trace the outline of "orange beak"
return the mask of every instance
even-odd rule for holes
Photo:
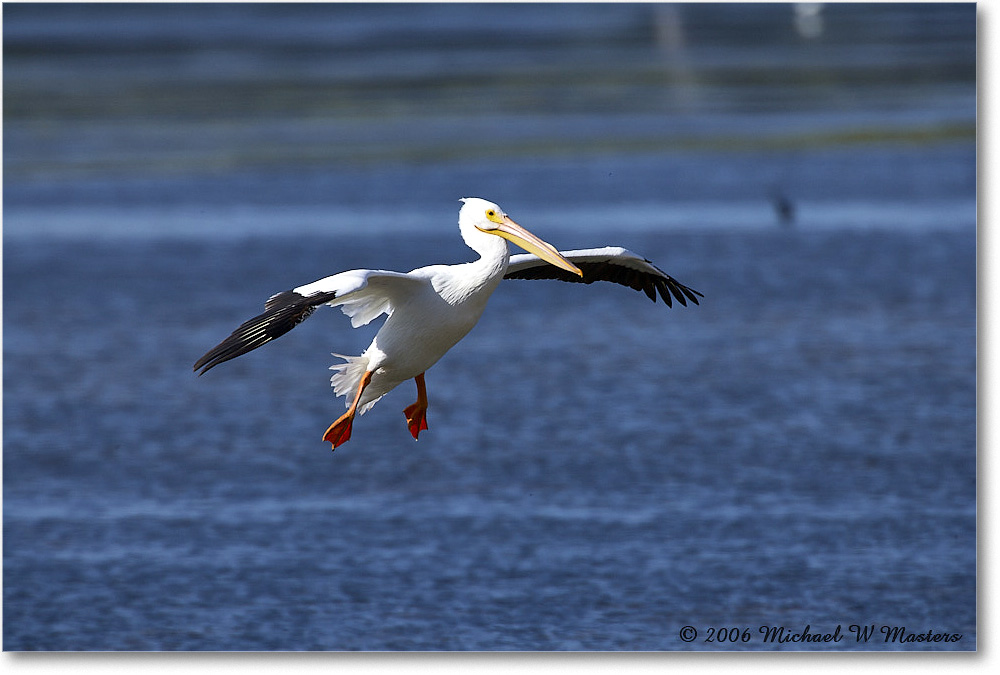
[[[555,266],[583,277],[582,271],[576,266],[559,253],[557,249],[519,225],[507,216],[505,214],[502,219],[497,221],[499,225],[496,229],[482,231],[494,234],[510,241],[525,250],[537,256],[541,259]]]

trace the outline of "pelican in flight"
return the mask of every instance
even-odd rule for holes
[[[342,309],[356,329],[385,313],[388,317],[365,352],[358,357],[333,354],[344,361],[330,368],[336,372],[330,380],[337,396],[347,396],[347,411],[329,426],[323,437],[335,449],[350,439],[355,416],[365,412],[394,387],[412,378],[416,383],[417,401],[404,410],[408,428],[414,439],[427,428],[426,413],[428,405],[424,373],[476,325],[491,295],[503,279],[555,279],[588,284],[602,279],[643,291],[654,303],[658,294],[669,308],[674,298],[686,307],[688,299],[697,305],[702,294],[681,284],[643,258],[621,247],[560,251],[514,222],[497,204],[478,198],[465,198],[459,214],[459,230],[466,244],[481,256],[477,261],[462,264],[426,266],[405,273],[364,269],[345,271],[270,297],[263,313],[246,321],[193,365],[200,375],[219,364],[256,349],[284,335],[324,304]],[[530,253],[510,256],[508,240]]]

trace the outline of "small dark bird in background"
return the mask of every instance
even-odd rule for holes
[[[783,193],[777,189],[772,189],[770,195],[773,206],[780,225],[784,227],[790,227],[794,225],[795,221],[795,204]]]

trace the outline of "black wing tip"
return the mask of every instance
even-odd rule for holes
[[[199,376],[203,375],[209,370],[218,365],[250,351],[266,343],[266,340],[249,343],[242,340],[234,334],[224,340],[195,363],[193,369]]]
[[[235,357],[236,355],[229,356],[224,358],[219,358],[214,349],[193,364],[193,370],[199,377],[203,375],[215,366],[220,364]]]
[[[311,315],[317,306],[336,298],[335,291],[304,296],[294,291],[284,291],[271,297],[266,303],[264,312],[244,322],[226,338],[204,355],[194,364],[193,369],[200,376],[217,365],[247,353],[282,336]]]
[[[199,377],[203,375],[215,365],[218,365],[213,360],[215,348],[202,356],[193,366],[193,370]]]
[[[700,305],[698,298],[705,296],[698,291],[684,285],[665,273],[649,261],[645,260],[657,273],[636,270],[610,261],[576,262],[577,266],[585,273],[582,277],[551,265],[532,267],[505,274],[505,279],[521,279],[534,280],[547,279],[589,284],[598,281],[608,281],[622,285],[644,293],[652,302],[656,303],[657,293],[668,308],[672,308],[674,299],[687,308],[689,299],[694,305]]]
[[[659,278],[656,284],[658,290],[661,298],[668,307],[672,307],[672,302],[675,298],[682,306],[687,307],[689,301],[696,305],[700,305],[698,298],[704,296],[703,294],[678,282],[671,277],[665,275],[663,278]]]

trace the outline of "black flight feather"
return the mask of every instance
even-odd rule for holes
[[[701,293],[682,284],[653,266],[662,276],[637,270],[605,261],[581,261],[573,263],[584,273],[582,278],[573,273],[551,265],[539,265],[507,273],[504,279],[549,279],[588,284],[598,281],[608,281],[629,287],[637,291],[642,291],[655,303],[657,292],[668,307],[672,307],[672,296],[686,307],[688,299],[695,304],[699,304],[698,297],[704,297]],[[650,261],[644,261],[651,265]]]
[[[312,314],[318,306],[336,298],[336,292],[317,293],[305,297],[293,291],[284,291],[271,297],[265,304],[265,312],[244,322],[228,337],[198,360],[193,367],[200,375],[217,365],[253,350],[284,335]]]

